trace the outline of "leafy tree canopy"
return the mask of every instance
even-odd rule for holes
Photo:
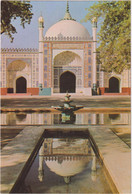
[[[129,1],[113,1],[109,2],[98,2],[96,3],[88,9],[88,13],[82,21],[87,23],[87,20],[92,20],[92,18],[96,17],[101,24],[101,27],[99,33],[98,32],[100,45],[98,48],[99,53],[98,58],[102,66],[102,70],[109,72],[113,71],[117,73],[121,73],[124,69],[129,69],[130,67],[131,56],[130,47],[130,41],[131,13],[130,9],[131,5],[131,2]]]
[[[30,24],[32,17],[33,13],[31,13],[32,7],[32,6],[29,2],[23,1],[1,1],[1,34],[6,33],[11,39],[11,41],[13,41],[13,37],[12,34],[17,33],[16,29],[12,24],[12,19],[17,19],[15,18],[19,17],[21,21],[21,25],[25,28],[25,23],[26,23]]]

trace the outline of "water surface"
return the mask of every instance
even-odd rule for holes
[[[60,138],[54,137],[56,138],[45,138],[43,143],[35,160],[28,174],[20,188],[18,192],[24,193],[22,192],[29,193],[111,193],[113,192],[108,180],[106,178],[103,168],[95,154],[91,146],[90,142],[88,138],[80,138],[68,137],[67,135],[66,139],[64,136]]]

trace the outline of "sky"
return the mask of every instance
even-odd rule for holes
[[[26,24],[24,30],[23,28],[20,24],[20,20],[18,17],[16,20],[12,21],[12,24],[16,27],[17,33],[13,35],[14,37],[13,43],[10,42],[10,38],[6,35],[2,33],[1,40],[1,47],[4,48],[38,48],[38,19],[41,14],[44,18],[44,36],[49,27],[50,27],[64,17],[67,3],[67,1],[30,1],[33,7],[32,10],[33,16],[30,25]],[[72,18],[76,19],[77,22],[79,22],[84,18],[87,13],[87,9],[86,11],[85,8],[88,8],[96,2],[92,1],[69,1],[69,8]],[[91,36],[92,36],[92,26],[90,21],[86,22],[88,23],[82,23],[87,29]]]

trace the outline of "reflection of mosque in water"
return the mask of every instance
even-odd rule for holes
[[[65,138],[61,139],[55,138],[46,138],[39,151],[39,160],[38,177],[40,181],[44,180],[45,173],[44,166],[44,162],[51,172],[53,172],[58,175],[63,177],[66,184],[70,183],[71,179],[71,177],[82,172],[91,161],[90,169],[91,167],[91,177],[93,181],[96,180],[96,157],[91,147],[88,139],[73,139]]]
[[[45,113],[37,113],[39,112],[33,113],[26,113],[22,112],[20,113],[10,112],[8,113],[2,113],[1,116],[1,124],[4,125],[51,125],[63,123],[67,123],[66,119],[68,118],[69,120],[69,116],[65,116],[61,114]],[[131,117],[130,113],[121,113],[113,114],[109,113],[106,114],[102,113],[98,114],[94,113],[90,113],[86,112],[88,113],[75,113],[71,119],[73,119],[68,123],[75,124],[91,124],[95,125],[110,124],[130,124],[131,118]]]

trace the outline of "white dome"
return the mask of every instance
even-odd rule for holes
[[[59,175],[62,176],[66,177],[67,176],[73,176],[83,171],[89,162],[90,160],[90,158],[86,158],[88,157],[78,160],[71,161],[63,160],[63,161],[60,165],[60,163],[57,162],[59,161],[45,161],[46,164],[52,172],[54,172]]]
[[[45,35],[45,37],[72,37],[72,38],[75,37],[86,39],[90,39],[90,37],[89,33],[85,27],[81,24],[73,20],[62,20],[58,22],[52,26],[48,29]]]

